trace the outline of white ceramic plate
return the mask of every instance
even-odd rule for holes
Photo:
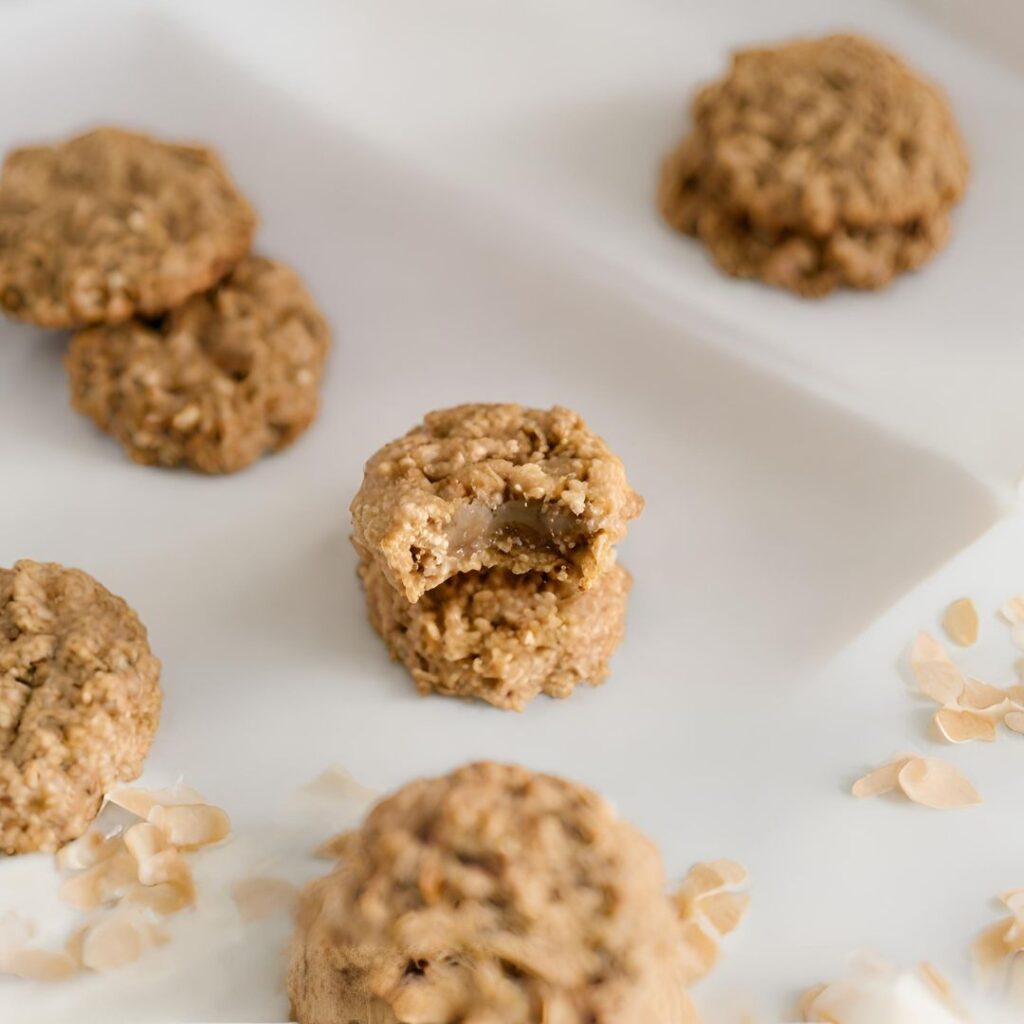
[[[659,842],[673,878],[698,859],[729,855],[751,867],[756,910],[699,998],[711,1021],[754,1008],[779,1018],[795,989],[841,970],[844,953],[861,944],[961,967],[967,935],[943,930],[961,864],[983,863],[991,835],[1024,848],[1005,749],[993,750],[986,805],[965,818],[854,803],[844,792],[861,768],[923,735],[909,708],[901,720],[895,646],[855,679],[824,663],[902,593],[995,521],[1010,483],[991,447],[951,461],[918,445],[927,416],[881,416],[885,359],[905,378],[910,350],[924,358],[944,302],[987,278],[971,256],[1006,270],[980,234],[991,193],[971,197],[949,254],[884,296],[844,296],[816,305],[719,278],[691,243],[664,233],[650,212],[650,161],[667,143],[662,116],[638,119],[627,102],[601,110],[602,133],[621,130],[644,158],[618,177],[602,217],[591,202],[609,168],[596,151],[573,164],[574,207],[565,184],[538,172],[518,190],[483,157],[460,156],[443,175],[438,156],[414,160],[371,75],[364,105],[380,109],[380,138],[369,138],[350,91],[330,105],[313,103],[307,86],[282,89],[276,43],[311,66],[341,8],[298,8],[294,36],[274,35],[272,11],[232,33],[230,17],[186,5],[185,16],[115,7],[109,18],[71,6],[7,12],[0,77],[2,148],[108,121],[215,144],[263,216],[258,248],[297,267],[330,316],[336,338],[319,422],[291,451],[226,480],[140,468],[67,406],[61,336],[6,324],[0,328],[0,565],[25,556],[84,567],[138,608],[164,665],[165,717],[144,778],[158,785],[182,775],[233,814],[243,860],[299,878],[312,870],[301,858],[316,827],[288,825],[293,791],[334,761],[381,789],[479,757],[508,759],[575,777],[599,789]],[[347,508],[366,456],[436,406],[492,399],[578,407],[623,457],[648,506],[620,552],[636,579],[627,635],[608,685],[561,702],[538,700],[522,716],[417,694],[367,625],[347,537]],[[47,989],[0,981],[1,1021],[280,1019],[287,1006],[276,986],[281,930],[249,935],[218,904],[221,939],[177,921],[184,937],[135,969]],[[354,52],[371,64],[366,25],[375,24],[381,65],[395,64],[423,22],[411,4],[343,9],[365,32]],[[0,863],[0,906],[51,907],[51,870],[43,857]],[[723,59],[726,18],[704,15],[719,31],[701,54],[688,36],[674,104]],[[756,23],[761,35],[785,34],[801,11],[812,29],[822,17],[791,1]],[[653,41],[670,11],[652,2],[635,21]],[[950,74],[985,64],[941,41]],[[491,38],[465,7],[449,30]],[[625,13],[598,7],[600,47]],[[569,135],[581,122],[579,111],[549,104],[547,117],[567,117]],[[523,150],[542,161],[552,134],[546,130]],[[869,375],[858,383],[852,346],[861,342]],[[580,85],[584,61],[565,52],[570,81]],[[412,71],[401,86],[413,107],[422,100]],[[881,346],[887,316],[906,334]],[[552,39],[566,27],[570,5],[551,19]],[[520,16],[523,39],[539,8],[528,3]],[[834,356],[837,379],[813,386]],[[229,949],[230,971],[204,950]],[[789,324],[791,349],[775,344]],[[830,401],[850,385],[855,400]],[[625,50],[642,67],[636,39]],[[995,171],[978,170],[998,193]]]

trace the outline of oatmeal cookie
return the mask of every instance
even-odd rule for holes
[[[137,778],[157,727],[161,703],[159,684],[160,664],[150,651],[145,628],[130,607],[82,571],[22,559],[11,569],[0,569],[0,852],[10,854],[53,849],[83,833],[98,811],[104,794],[118,782]]]
[[[698,92],[693,105],[694,130],[663,164],[657,203],[671,226],[701,238],[724,269],[739,276],[754,276],[808,295],[821,295],[838,286],[878,288],[898,273],[918,266],[947,241],[949,211],[967,186],[968,164],[963,144],[948,105],[939,90],[877,44],[855,36],[834,36],[738,53],[728,76]]]
[[[289,991],[298,1024],[396,1024],[400,1021],[430,1021],[434,1024],[532,1024],[539,1021],[573,1024],[681,1024],[685,1020],[680,925],[665,893],[662,860],[653,844],[623,820],[597,794],[572,782],[513,766],[479,762],[440,778],[415,781],[376,805],[360,828],[344,838],[341,866],[303,893],[291,955]]]
[[[73,406],[121,442],[130,457],[139,463],[164,466],[187,465],[210,474],[242,470],[266,452],[285,448],[310,426],[318,410],[318,386],[329,346],[327,323],[297,276],[285,266],[260,257],[247,257],[214,290],[194,297],[156,322],[133,320],[123,325],[92,327],[75,335],[65,358]]]
[[[468,404],[428,414],[423,423],[381,449],[367,462],[363,484],[351,506],[355,545],[364,559],[376,561],[387,581],[413,602],[455,574],[501,566],[515,573],[537,571],[586,590],[614,558],[613,546],[625,535],[627,522],[639,514],[644,504],[627,482],[623,464],[575,412],[557,406],[548,411],[523,408],[513,404]]]
[[[388,583],[376,562],[363,562],[358,570],[364,584],[371,623],[384,640],[394,658],[406,666],[420,692],[479,698],[501,708],[521,710],[539,693],[564,699],[581,683],[600,684],[608,675],[608,661],[622,639],[631,577],[619,564],[610,565],[587,591],[560,584],[537,572],[516,575],[500,567],[454,576],[411,604]]]
[[[12,317],[49,327],[79,327],[91,324],[124,322],[134,315],[156,316],[213,285],[248,252],[255,227],[255,216],[212,151],[196,146],[168,144],[143,135],[112,128],[101,128],[57,145],[28,147],[11,152],[4,161],[0,185],[0,308]]]

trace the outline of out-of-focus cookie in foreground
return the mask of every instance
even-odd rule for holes
[[[679,1024],[691,1020],[679,917],[666,894],[662,861],[654,845],[590,790],[566,780],[513,766],[480,762],[446,776],[413,782],[376,805],[362,826],[337,845],[342,861],[333,873],[310,886],[303,895],[292,949],[288,982],[294,1017],[301,1024],[395,1024],[406,1021],[488,1024]]]

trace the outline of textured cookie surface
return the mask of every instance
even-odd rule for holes
[[[395,658],[405,664],[420,692],[479,698],[499,707],[520,710],[539,693],[566,698],[579,683],[600,684],[608,675],[608,661],[622,639],[631,578],[624,568],[614,563],[585,591],[554,582],[537,572],[516,575],[500,567],[456,576],[424,594],[414,605],[390,585],[375,562],[364,562],[360,567],[371,622]]]
[[[622,463],[576,413],[561,407],[541,411],[512,404],[470,404],[430,413],[421,425],[377,452],[367,463],[363,483],[352,504],[353,539],[363,558],[376,560],[385,578],[411,602],[457,573],[475,571],[499,565],[516,573],[538,571],[586,589],[614,558],[613,547],[625,534],[627,521],[640,513],[643,502],[628,484]]]
[[[215,284],[248,251],[255,226],[255,216],[212,151],[196,146],[167,144],[146,136],[111,128],[101,128],[57,145],[22,148],[7,155],[0,180],[0,306],[8,315],[44,326],[71,327],[124,321],[133,315],[156,316]]]
[[[680,926],[664,893],[664,873],[657,849],[594,793],[574,783],[512,766],[483,763],[464,767],[445,777],[414,782],[378,804],[360,828],[345,839],[338,870],[304,892],[291,957],[288,988],[298,1024],[395,1024],[400,1021],[496,1024],[683,1024]]]
[[[807,295],[822,295],[836,287],[878,288],[898,273],[919,266],[947,241],[950,207],[961,197],[967,182],[968,162],[954,119],[940,91],[878,45],[856,36],[836,36],[736,54],[729,75],[699,92],[693,103],[694,129],[663,164],[658,200],[663,216],[675,228],[701,237],[723,269],[738,276],[756,277]]]
[[[283,265],[258,257],[247,257],[215,289],[192,298],[157,322],[133,320],[125,324],[89,328],[75,335],[65,358],[73,406],[120,441],[131,458],[140,463],[167,466],[183,464],[208,473],[226,473],[244,468],[265,453],[286,447],[310,425],[318,410],[318,386],[329,346],[329,333],[325,320],[297,276]]]
[[[159,685],[160,664],[150,651],[145,628],[128,605],[82,571],[24,560],[0,572],[0,852],[10,854],[53,849],[81,834],[98,812],[103,795],[118,782],[137,777],[158,725],[161,701]]]

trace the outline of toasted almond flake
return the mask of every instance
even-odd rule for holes
[[[140,867],[138,879],[143,885],[155,885],[163,883],[171,883],[184,887],[192,887],[192,882],[190,869],[179,851],[173,847],[169,848],[151,856]]]
[[[949,638],[960,646],[971,646],[977,641],[979,629],[979,621],[977,609],[972,599],[965,597],[951,603],[946,610],[943,620],[943,625]]]
[[[135,860],[122,846],[118,851],[84,871],[69,877],[61,885],[59,891],[60,898],[71,905],[83,910],[91,910],[121,897],[139,879]]]
[[[1024,623],[1024,596],[1015,596],[1006,602],[1001,609],[1001,613],[1006,620],[1011,624],[1017,624]]]
[[[952,661],[942,644],[927,632],[920,632],[917,637],[912,648],[910,663],[918,686],[921,692],[938,703],[945,705],[956,703],[964,687],[965,677]]]
[[[313,856],[319,859],[332,860],[337,860],[344,857],[350,844],[352,834],[350,831],[340,833],[330,838],[314,849]]]
[[[85,932],[82,942],[81,955],[83,967],[102,973],[119,968],[135,961],[146,951],[167,941],[167,935],[161,928],[137,914],[123,912],[102,918]]]
[[[139,822],[128,829],[124,835],[124,844],[140,869],[140,877],[145,865],[151,858],[169,848],[169,843],[163,831],[154,824],[147,822]]]
[[[687,985],[703,978],[711,971],[718,959],[719,949],[717,941],[699,922],[691,920],[683,923],[682,931],[683,974]]]
[[[147,820],[163,832],[171,844],[183,850],[193,849],[220,842],[230,835],[230,822],[225,811],[207,804],[171,806],[157,805],[151,808]]]
[[[751,898],[749,894],[723,891],[709,894],[701,899],[698,904],[699,911],[718,933],[721,936],[726,936],[736,930],[750,906]]]
[[[52,981],[63,980],[77,973],[78,966],[74,958],[65,951],[53,951],[31,948],[13,948],[0,951],[0,974],[8,975],[31,981]]]
[[[56,853],[55,858],[58,869],[69,871],[79,871],[91,867],[104,857],[100,852],[106,850],[108,855],[116,850],[116,837],[106,838],[98,831],[91,829],[78,838],[66,844]]]
[[[1007,703],[1008,696],[1006,691],[993,685],[972,678],[966,680],[964,689],[959,701],[962,707],[978,710],[997,710]]]
[[[922,962],[919,966],[921,976],[931,990],[954,1015],[964,1020],[968,1019],[968,1014],[956,995],[951,982],[935,966],[928,962]]]
[[[904,767],[913,758],[905,754],[869,772],[854,783],[851,791],[854,796],[860,798],[871,798],[891,792],[898,787],[900,773]]]
[[[692,1000],[685,990],[680,990],[680,998],[681,1024],[701,1024],[700,1017]]]
[[[826,992],[827,986],[823,984],[819,984],[810,988],[804,992],[799,1001],[799,1011],[803,1020],[809,1022],[820,1019],[815,1016],[814,1005],[820,996]]]
[[[206,800],[199,792],[181,783],[177,783],[174,787],[160,790],[153,790],[136,787],[118,787],[106,796],[107,801],[143,819],[147,819],[154,806],[172,806],[205,804]]]
[[[1024,917],[1024,888],[1004,891],[999,897],[1000,901],[1018,917]]]
[[[905,795],[914,802],[936,809],[953,809],[981,804],[981,796],[956,766],[936,758],[920,757],[909,760],[899,772],[899,784]]]
[[[162,882],[151,885],[139,885],[130,890],[121,901],[122,905],[133,906],[148,909],[162,916],[171,916],[195,904],[194,886],[190,876],[183,876],[173,881]]]
[[[270,877],[252,877],[237,882],[232,888],[231,892],[243,921],[250,922],[261,920],[283,910],[291,911],[297,902],[298,894],[296,887],[286,880]]]
[[[920,631],[915,638],[911,651],[911,664],[914,668],[922,664],[937,662],[951,662],[951,659],[943,644],[936,638],[926,631]]]
[[[339,766],[331,766],[304,787],[305,792],[312,796],[323,799],[365,802],[375,800],[381,795],[380,791],[364,785]]]
[[[1003,967],[1011,952],[1006,941],[1006,934],[1014,922],[1014,918],[1006,918],[988,927],[976,938],[971,948],[971,956],[979,982],[986,984],[991,982],[993,978]]]
[[[1016,733],[1024,734],[1024,711],[1014,711],[1007,714],[1004,719],[1005,726]]]
[[[1006,695],[1011,702],[1024,708],[1024,685],[1012,685],[1005,690]],[[1024,658],[1020,660],[1024,663]]]
[[[974,711],[951,708],[943,708],[935,713],[934,721],[939,731],[945,739],[952,743],[957,744],[974,741],[993,742],[997,735],[996,722]]]

